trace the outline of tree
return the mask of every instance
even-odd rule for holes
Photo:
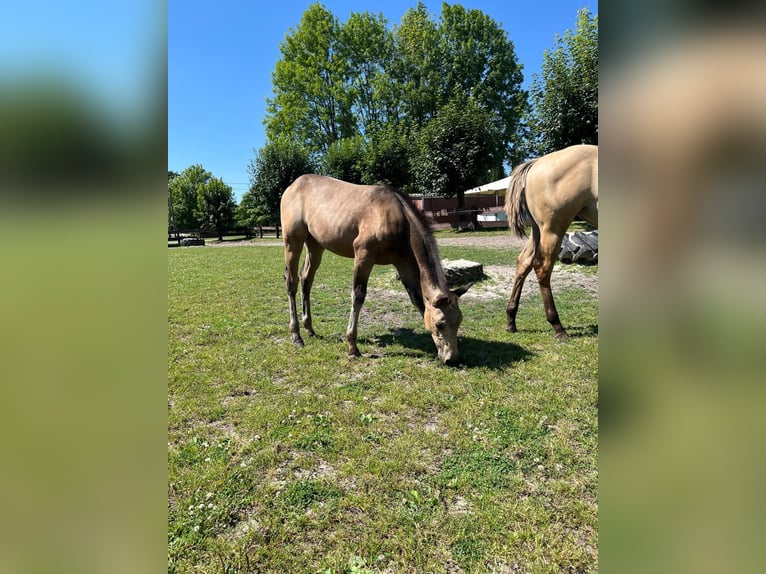
[[[459,209],[464,207],[464,191],[487,181],[490,173],[496,173],[497,164],[502,164],[503,147],[502,142],[502,128],[498,124],[496,116],[476,103],[471,97],[462,100],[457,99],[443,107],[419,134],[416,158],[415,176],[418,189],[424,194],[448,197],[457,195]]]
[[[273,141],[283,134],[289,133],[314,153],[324,153],[332,143],[343,137],[354,135],[354,122],[351,112],[350,94],[347,88],[348,64],[343,50],[339,50],[340,27],[336,17],[319,3],[314,3],[303,14],[300,25],[289,33],[280,45],[281,56],[272,75],[272,88],[275,96],[267,101],[267,114],[264,120],[267,138]]]
[[[322,173],[352,183],[362,183],[363,179],[366,152],[364,139],[360,136],[340,139],[329,146],[322,159]]]
[[[339,57],[345,59],[347,67],[347,90],[355,123],[355,133],[367,136],[374,130],[398,117],[398,102],[388,74],[394,52],[393,36],[387,25],[387,20],[381,15],[375,16],[368,12],[351,14],[348,20],[339,28]]]
[[[389,181],[398,186],[412,186],[417,155],[414,151],[421,132],[448,104],[463,106],[467,97],[483,110],[492,127],[492,159],[495,172],[502,170],[504,159],[519,156],[519,133],[527,96],[520,88],[522,76],[513,45],[500,25],[481,11],[443,4],[440,20],[432,18],[423,2],[405,12],[399,24],[389,29],[382,15],[352,13],[343,25],[324,7],[315,3],[305,11],[298,27],[290,31],[280,46],[281,55],[272,77],[274,96],[269,102],[265,126],[269,142],[287,134],[306,148],[324,172],[352,181]],[[472,157],[461,163],[472,163]]]
[[[233,222],[236,205],[231,187],[227,185],[219,178],[212,177],[197,187],[197,206],[196,215],[203,229],[212,229],[217,231],[219,241],[223,241],[223,233],[231,226]]]
[[[444,91],[444,64],[439,53],[439,28],[422,2],[418,2],[417,6],[406,11],[401,22],[394,30],[394,55],[389,72],[390,80],[399,99],[402,113],[402,120],[411,132],[416,131],[424,126],[430,118],[434,116],[443,102]]]
[[[173,194],[171,190],[171,186],[168,184],[168,229],[170,230],[176,228],[174,211]],[[168,170],[168,183],[181,175],[176,172]]]
[[[542,76],[534,79],[530,91],[534,109],[528,121],[531,134],[531,149],[542,155],[571,145],[583,143],[598,144],[598,15],[593,16],[584,7],[578,13],[575,31],[567,30],[563,37],[555,35],[553,50],[545,50],[542,68]]]
[[[243,196],[238,216],[239,220],[247,225],[260,225],[279,221],[279,206],[282,193],[300,175],[314,171],[307,149],[289,138],[278,138],[258,150],[255,159],[250,162],[248,169],[250,176],[250,186]]]
[[[205,183],[212,177],[211,173],[203,169],[201,165],[197,164],[186,168],[181,174],[171,178],[169,173],[169,189],[172,202],[168,202],[173,212],[173,221],[175,228],[182,230],[200,229],[202,223],[198,216],[197,193],[198,188]]]
[[[445,95],[442,101],[451,101],[469,95],[477,104],[494,117],[493,123],[500,129],[500,143],[513,163],[520,153],[515,148],[518,141],[520,122],[527,105],[527,94],[521,89],[522,69],[517,60],[513,43],[499,24],[479,9],[468,10],[458,4],[450,5],[443,3],[439,26],[439,58],[442,63]],[[499,162],[496,168],[502,168]]]
[[[408,186],[412,182],[411,169],[411,157],[414,146],[409,143],[410,139],[402,127],[394,123],[389,123],[383,127],[372,132],[369,136],[364,168],[363,181],[368,184],[385,183],[400,188]]]

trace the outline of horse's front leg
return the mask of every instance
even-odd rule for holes
[[[348,325],[346,333],[346,338],[349,356],[360,356],[361,354],[357,345],[357,329],[359,313],[364,303],[366,296],[368,280],[373,264],[367,257],[356,254],[355,261],[352,294],[352,306]]]

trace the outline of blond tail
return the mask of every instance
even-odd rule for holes
[[[527,207],[525,194],[527,174],[529,170],[536,161],[536,158],[518,166],[513,170],[506,194],[505,207],[505,211],[508,217],[509,225],[518,237],[526,237],[526,227],[529,221],[529,215]]]

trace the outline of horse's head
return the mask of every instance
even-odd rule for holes
[[[425,300],[424,324],[430,332],[436,346],[439,359],[446,365],[456,365],[459,361],[459,355],[457,343],[457,333],[463,317],[458,302],[460,296],[467,291],[468,287],[452,291],[439,292],[429,300]]]

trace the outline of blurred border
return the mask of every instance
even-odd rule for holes
[[[761,489],[765,468],[760,446],[764,432],[763,337],[766,225],[766,30],[762,2],[709,3],[652,1],[639,3],[600,2],[600,105],[601,187],[606,190],[602,219],[603,254],[600,270],[600,568],[608,572],[752,572],[762,568],[760,546],[764,517]]]
[[[106,3],[76,0],[68,3],[12,0],[4,5],[0,33],[0,264],[3,279],[0,309],[3,397],[0,401],[0,446],[5,456],[0,471],[0,501],[3,511],[0,540],[0,572],[138,572],[162,570],[166,563],[166,340],[167,254],[162,238],[166,231],[167,107],[167,4],[163,1],[135,0]]]

